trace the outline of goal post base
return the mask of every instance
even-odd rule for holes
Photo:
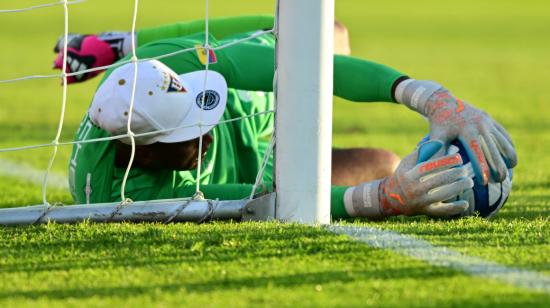
[[[132,202],[127,204],[115,203],[103,203],[83,205],[57,206],[46,207],[42,205],[0,209],[0,225],[6,226],[13,225],[26,225],[52,222],[61,223],[76,223],[86,221],[102,223],[119,222],[160,222],[164,223],[179,222],[201,222],[213,220],[260,221],[271,220],[275,215],[275,192],[252,200],[202,200],[180,199],[142,201]]]
[[[276,219],[276,193],[270,193],[252,200],[245,205],[242,220],[245,221],[271,221]]]

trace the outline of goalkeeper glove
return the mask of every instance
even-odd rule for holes
[[[74,73],[90,69],[109,65],[123,57],[131,51],[131,33],[115,32],[108,32],[97,35],[91,35],[69,34],[67,48],[67,60],[66,73]],[[53,51],[58,53],[54,63],[54,69],[62,69],[63,61],[63,55],[64,37],[61,37],[57,42]],[[66,77],[68,83],[81,82],[93,77],[104,71],[104,69]]]
[[[403,214],[408,216],[425,215],[441,217],[459,214],[468,208],[468,202],[463,200],[451,202],[442,202],[454,198],[473,186],[473,181],[468,177],[459,154],[453,154],[429,160],[420,164],[416,162],[430,158],[441,150],[444,145],[441,141],[432,140],[426,142],[402,160],[393,175],[380,180],[364,183],[347,189],[344,198],[345,209],[351,216],[375,219]]]
[[[464,147],[468,156],[472,162],[476,179],[480,184],[487,185],[490,177],[497,182],[502,182],[508,174],[508,169],[517,166],[517,155],[510,137],[504,128],[495,121],[486,113],[455,97],[447,90],[435,82],[409,79],[398,84],[395,93],[396,100],[401,103],[427,117],[430,124],[430,138],[440,140],[445,143],[445,149],[455,140],[460,141]]]

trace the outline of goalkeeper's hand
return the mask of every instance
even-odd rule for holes
[[[91,35],[69,34],[67,48],[67,58],[66,73],[75,73],[91,69],[110,65],[124,56],[131,50],[131,33],[110,32],[108,33],[102,33],[98,35]],[[57,42],[54,48],[54,52],[58,53],[54,63],[54,68],[61,70],[63,65],[63,55],[64,37],[61,37]],[[67,78],[67,83],[81,82],[91,78],[101,73],[105,69],[69,76]]]
[[[419,164],[417,162],[431,157],[442,149],[444,145],[441,141],[431,140],[422,144],[412,153],[403,159],[393,175],[380,180],[364,183],[348,189],[345,194],[345,202],[347,211],[353,216],[376,218],[399,215],[408,215],[451,216],[461,213],[468,208],[468,202],[463,200],[451,202],[443,202],[454,198],[473,186],[473,180],[468,177],[459,154],[453,154],[429,160]]]
[[[486,113],[455,97],[447,90],[438,84],[430,81],[419,81],[410,79],[402,82],[398,85],[395,93],[397,101],[403,104],[427,117],[430,123],[430,138],[443,141],[446,149],[452,141],[458,140],[462,143],[472,163],[477,181],[481,184],[486,185],[490,177],[497,182],[502,182],[508,174],[508,169],[517,166],[517,155],[511,139],[506,130]]]

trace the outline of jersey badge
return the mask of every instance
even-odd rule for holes
[[[207,51],[202,45],[198,44],[196,45],[195,45],[198,58],[201,64],[206,65],[207,63],[209,64],[213,64],[217,63],[217,58],[215,54],[214,50],[209,49],[208,51],[208,55],[207,56]]]

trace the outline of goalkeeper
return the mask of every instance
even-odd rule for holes
[[[202,189],[207,198],[241,198],[250,192],[252,182],[259,166],[259,158],[265,149],[259,139],[272,129],[272,116],[266,115],[213,126],[221,119],[226,120],[268,110],[272,103],[266,96],[255,99],[251,106],[239,101],[239,91],[227,90],[226,82],[229,87],[257,91],[272,91],[274,49],[272,37],[266,35],[253,42],[242,43],[205,55],[201,53],[182,53],[156,61],[140,62],[132,126],[134,133],[184,126],[185,128],[136,138],[136,159],[126,187],[128,196],[134,200],[157,199],[189,196],[194,193],[194,169],[199,148],[197,138],[211,129],[203,138],[204,172],[201,177]],[[433,139],[423,144],[403,160],[394,174],[385,178],[349,187],[334,186],[332,190],[332,214],[334,218],[354,216],[378,218],[397,214],[443,216],[458,214],[467,207],[466,201],[444,202],[472,186],[472,180],[466,177],[459,155],[440,156],[440,152],[449,141],[459,139],[466,145],[480,179],[486,183],[490,175],[498,180],[506,176],[506,167],[516,164],[515,151],[505,131],[484,113],[453,97],[447,90],[432,82],[413,80],[390,68],[370,62],[345,56],[335,56],[334,94],[347,99],[365,102],[375,101],[400,102],[428,117]],[[116,201],[129,154],[128,140],[79,144],[74,147],[70,165],[71,188],[77,203]],[[77,134],[78,141],[125,133],[133,66],[126,65],[108,71]],[[137,50],[138,58],[152,57],[202,45],[203,34],[153,41]],[[205,94],[200,93],[205,61],[209,61],[209,82]],[[199,100],[204,110],[200,112],[210,125],[200,129],[191,125],[197,122]],[[157,28],[160,37],[181,25]],[[218,41],[210,36],[210,44],[214,47],[234,38]],[[263,181],[270,182],[271,172],[267,172]],[[177,94],[179,104],[172,103]]]

